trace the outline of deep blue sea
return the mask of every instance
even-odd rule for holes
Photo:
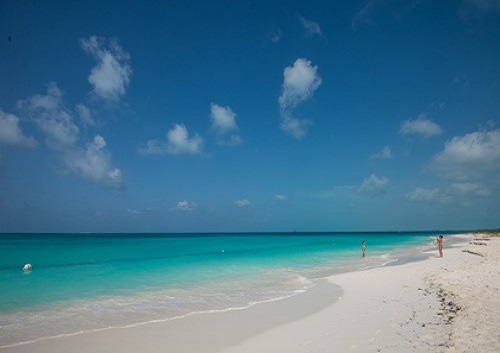
[[[436,235],[444,232],[400,233],[310,233],[134,234],[0,234],[0,347],[55,336],[111,327],[120,327],[157,320],[167,320],[199,312],[216,311],[247,307],[256,303],[283,298],[305,291],[314,286],[316,281],[331,274],[385,265],[406,259],[417,259],[423,251],[433,248]],[[361,241],[366,240],[368,257],[361,258]],[[32,270],[28,272],[21,270],[26,263],[32,264]]]

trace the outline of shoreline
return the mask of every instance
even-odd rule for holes
[[[444,293],[452,293],[453,288],[446,287],[446,280],[439,274],[449,272],[449,268],[458,268],[463,261],[466,266],[478,266],[484,257],[462,252],[463,247],[469,247],[466,239],[475,239],[474,235],[468,234],[462,243],[447,249],[445,242],[445,256],[442,260],[435,257],[437,250],[432,253],[425,253],[426,258],[407,263],[389,264],[385,266],[333,275],[306,292],[285,299],[255,304],[248,308],[198,314],[173,320],[140,324],[125,328],[111,328],[61,337],[44,339],[9,347],[0,348],[0,352],[125,352],[160,352],[249,353],[264,349],[269,352],[319,352],[333,345],[341,351],[370,352],[417,352],[427,351],[446,352],[460,352],[451,348],[459,339],[449,333],[454,324],[444,312],[442,302],[436,295],[438,286]],[[483,251],[493,245],[498,249],[499,239],[495,239],[487,245],[470,245],[483,248],[469,251]],[[499,322],[493,315],[493,322],[497,327]],[[455,314],[457,323],[461,312]]]
[[[124,329],[144,325],[182,319],[189,316],[207,313],[219,313],[232,310],[245,310],[254,305],[288,298],[309,290],[319,281],[337,273],[352,272],[388,265],[394,262],[400,263],[402,259],[411,260],[425,248],[429,247],[433,238],[424,235],[416,238],[410,237],[416,244],[403,246],[400,244],[393,246],[392,239],[381,240],[377,236],[369,240],[369,256],[365,258],[358,257],[358,246],[345,247],[347,243],[358,243],[355,241],[335,238],[328,240],[316,239],[325,249],[332,247],[326,257],[322,252],[319,259],[311,255],[307,255],[313,260],[296,266],[292,263],[278,266],[262,266],[255,271],[242,273],[240,268],[237,274],[223,281],[209,281],[197,283],[186,276],[188,285],[177,286],[165,287],[160,290],[142,291],[123,295],[67,299],[59,303],[55,302],[40,306],[11,312],[0,316],[0,348],[118,328]],[[219,251],[215,255],[217,262],[226,263],[226,255],[231,256],[230,250],[222,258]],[[21,301],[23,305],[38,301],[37,296],[30,296]],[[282,246],[297,242],[292,235]],[[42,274],[38,265],[32,275],[36,277]],[[298,243],[316,244],[305,238]],[[232,268],[236,269],[238,262],[229,261]],[[82,274],[80,270],[73,273],[72,279]],[[72,282],[66,287],[71,288]]]

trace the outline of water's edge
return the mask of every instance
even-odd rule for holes
[[[158,295],[149,301],[140,295],[126,299],[134,302],[134,308],[130,313],[132,317],[127,317],[128,321],[121,317],[109,321],[109,315],[115,315],[120,306],[124,305],[120,298],[111,297],[102,302],[91,301],[75,303],[63,309],[65,317],[59,317],[61,321],[67,322],[73,317],[77,317],[80,313],[76,311],[72,312],[71,306],[87,306],[88,314],[97,315],[79,327],[65,327],[66,332],[51,332],[50,323],[53,318],[49,317],[56,312],[41,312],[35,313],[40,324],[46,324],[47,328],[38,331],[30,337],[26,331],[22,331],[23,325],[31,323],[18,321],[19,327],[11,327],[11,333],[7,328],[9,320],[5,315],[0,315],[0,337],[3,344],[0,348],[4,348],[36,342],[43,340],[65,337],[111,329],[135,327],[154,323],[178,320],[195,315],[247,309],[259,304],[279,301],[299,295],[304,295],[313,290],[326,278],[334,274],[368,269],[383,266],[395,266],[411,262],[423,260],[430,256],[429,251],[436,249],[429,243],[423,245],[404,247],[392,253],[381,253],[369,254],[369,259],[347,261],[343,266],[328,268],[323,267],[305,271],[279,269],[281,278],[292,281],[291,288],[286,282],[282,288],[266,294],[253,301],[241,297],[246,294],[237,292],[231,294],[239,300],[235,300],[230,296],[224,298],[227,302],[214,301],[201,310],[193,310],[172,315],[163,314],[157,306],[166,305],[176,305],[174,298],[168,296],[161,302],[154,302],[158,299]],[[458,236],[447,236],[447,247],[464,240]],[[133,315],[139,313],[145,312],[145,316]],[[214,298],[221,294],[214,292]],[[237,286],[238,282],[230,284]],[[108,311],[100,309],[107,307]],[[156,315],[155,310],[161,312]],[[200,298],[191,298],[195,301]],[[303,272],[307,273],[304,278]],[[110,310],[108,304],[112,305]]]

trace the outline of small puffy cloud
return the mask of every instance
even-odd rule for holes
[[[124,51],[116,40],[108,39],[95,36],[92,36],[86,39],[84,38],[80,39],[80,43],[84,51],[93,56],[96,61],[96,65],[92,69],[88,77],[88,81],[93,87],[93,91],[96,96],[104,100],[113,101],[117,101],[126,93],[126,89],[129,84],[132,73],[130,62],[130,54]]]
[[[321,36],[323,35],[319,25],[317,22],[307,19],[299,15],[299,19],[305,30],[306,35],[309,36],[315,36],[313,35]]]
[[[417,119],[411,120],[411,119],[404,121],[401,125],[400,129],[400,133],[404,135],[410,135],[410,134],[423,136],[424,137],[429,137],[443,133],[441,129],[437,124],[430,120],[422,113]]]
[[[64,156],[64,161],[69,171],[73,174],[79,176],[97,183],[103,183],[117,190],[122,189],[122,179],[120,169],[112,167],[110,153],[105,149],[106,145],[105,139],[98,135],[96,135],[93,141],[87,144],[86,148],[80,149],[74,149],[66,152]]]
[[[283,37],[284,34],[282,30],[278,28],[279,29],[273,29],[267,32],[266,35],[266,40],[267,42],[276,43],[280,41]]]
[[[423,188],[419,187],[418,186],[415,190],[406,194],[406,199],[413,202],[429,202],[436,201],[440,199],[440,192],[438,188],[430,189]]]
[[[230,107],[223,107],[213,103],[211,105],[211,112],[210,116],[212,124],[211,130],[214,131],[217,137],[217,142],[222,145],[233,146],[241,144],[243,142],[241,138],[237,132],[239,128],[236,122],[236,114],[232,111]]]
[[[317,74],[318,66],[313,66],[309,60],[303,58],[299,58],[294,62],[293,66],[286,67],[283,74],[284,78],[281,95],[279,98],[279,103],[282,110],[287,110],[295,107],[304,101],[310,99],[320,85],[322,81],[321,77]]]
[[[168,146],[168,152],[174,154],[197,154],[201,152],[202,146],[202,139],[197,133],[194,137],[190,138],[187,130],[185,126],[181,125],[175,124],[173,129],[171,129],[167,134]]]
[[[62,104],[62,93],[55,82],[50,82],[47,88],[47,93],[44,95],[35,95],[30,97],[25,100],[20,100],[17,102],[18,108],[24,110],[29,114],[46,136],[46,141],[49,146],[55,149],[61,149],[66,148],[75,144],[78,138],[79,133],[79,129],[75,124],[69,110]]]
[[[273,197],[277,200],[282,201],[286,201],[288,199],[285,195],[279,194],[277,194]]]
[[[141,147],[139,148],[139,152],[146,154],[153,154],[151,155],[159,154],[163,154],[167,153],[167,147],[165,142],[157,139],[151,139],[153,140],[148,140],[146,143],[146,147]]]
[[[293,66],[286,67],[283,74],[284,78],[282,86],[282,92],[278,101],[280,106],[280,110],[282,118],[282,122],[281,126],[282,130],[298,139],[304,138],[311,123],[310,119],[304,119],[293,117],[293,109],[303,102],[311,98],[316,90],[321,84],[322,80],[318,73],[318,66],[312,66],[311,62],[303,58],[299,58],[294,62]]]
[[[195,210],[198,206],[198,204],[197,203],[193,203],[185,200],[177,203],[174,207],[170,208],[170,211],[173,212],[187,212]]]
[[[245,199],[240,199],[235,201],[234,203],[237,207],[241,208],[245,208],[250,206],[250,202],[249,200],[244,198]]]
[[[184,125],[175,124],[173,128],[167,132],[166,141],[156,139],[148,141],[146,148],[142,149],[142,152],[149,154],[198,154],[202,152],[203,144],[202,138],[197,133],[194,137],[189,137],[189,133]]]
[[[387,146],[385,146],[381,151],[374,154],[371,157],[375,159],[384,159],[382,160],[391,159],[392,157],[392,153],[391,149]]]
[[[0,107],[0,143],[10,145],[14,145],[31,148],[36,146],[36,142],[34,138],[30,136],[26,136],[19,125],[20,120],[17,116],[4,112]]]
[[[432,166],[445,176],[453,179],[462,181],[486,177],[491,174],[497,173],[500,169],[500,130],[493,130],[495,131],[477,132],[470,133],[463,136],[457,136],[446,142],[444,150],[438,153],[433,159]]]
[[[375,174],[371,174],[368,178],[364,179],[362,184],[358,190],[361,194],[374,195],[382,194],[388,186],[389,180],[386,176],[379,177]]]
[[[218,133],[223,134],[227,134],[227,133],[238,129],[238,127],[235,120],[236,114],[232,111],[230,107],[223,107],[213,103],[211,105],[211,114],[212,128]]]
[[[311,119],[306,119],[302,118],[302,119],[292,117],[288,115],[283,115],[282,120],[281,129],[298,140],[300,140],[306,135],[308,130],[312,123]]]

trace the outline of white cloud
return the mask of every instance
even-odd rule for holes
[[[143,216],[151,215],[153,212],[154,211],[150,208],[140,209],[131,208],[127,209],[126,213],[132,217]]]
[[[476,183],[463,183],[457,182],[459,183],[453,183],[451,187],[451,188],[455,193],[463,195],[477,196],[481,197],[486,196],[490,196],[491,194],[490,190],[486,187],[483,185]]]
[[[272,42],[272,43],[276,43],[280,41],[284,35],[282,30],[280,29],[275,29],[267,33],[268,40]]]
[[[430,189],[426,188],[418,187],[413,191],[406,194],[406,199],[413,202],[419,202],[432,203],[436,202],[443,203],[448,203],[453,202],[462,205],[470,206],[475,198],[478,198],[491,196],[491,193],[489,189],[483,185],[476,183],[453,183],[448,189],[442,191],[438,188],[434,188]]]
[[[51,82],[48,86],[46,95],[35,95],[30,97],[25,100],[20,100],[16,103],[20,109],[26,110],[46,136],[46,141],[49,146],[56,149],[66,148],[75,144],[78,138],[79,132],[79,128],[74,124],[73,119],[70,113],[64,106],[62,102],[62,93],[55,82]]]
[[[400,21],[414,11],[418,7],[422,0],[401,1],[395,0],[382,1],[372,0],[368,0],[360,11],[354,14],[351,22],[351,26],[354,31],[365,25],[376,26],[381,22],[394,21]]]
[[[427,189],[419,187],[414,190],[415,191],[409,192],[406,196],[406,197],[409,201],[418,202],[429,202],[436,201],[440,199],[440,192],[438,188],[432,189]]]
[[[299,58],[294,63],[292,67],[286,67],[283,74],[284,75],[284,79],[282,87],[282,93],[279,99],[279,103],[282,110],[287,110],[295,107],[304,101],[310,99],[320,85],[322,81],[321,77],[317,73],[318,66],[313,66],[309,60],[303,58]]]
[[[300,119],[292,116],[293,109],[303,102],[311,98],[314,93],[321,84],[322,80],[317,72],[318,66],[312,66],[311,62],[303,58],[298,58],[291,67],[286,67],[283,74],[284,78],[282,86],[282,92],[278,100],[280,106],[282,118],[282,123],[281,128],[287,133],[298,139],[303,138],[307,132],[308,128],[311,124],[310,119]]]
[[[392,153],[391,149],[387,146],[385,146],[381,151],[374,154],[370,157],[377,159],[391,159],[392,157]]]
[[[4,112],[0,107],[0,143],[11,145],[14,145],[31,148],[36,146],[36,142],[34,138],[30,136],[26,136],[19,125],[20,120],[17,116]]]
[[[322,32],[318,23],[300,16],[299,15],[299,19],[303,26],[305,30],[307,36],[313,36],[315,35],[322,36]]]
[[[167,132],[166,141],[162,141],[157,139],[149,140],[145,149],[141,151],[148,154],[163,154],[167,153],[172,154],[198,154],[202,152],[203,142],[202,138],[197,134],[193,137],[189,138],[189,133],[184,125],[175,124],[174,127]]]
[[[234,202],[237,207],[244,208],[249,207],[250,205],[250,201],[247,199],[240,199]]]
[[[273,197],[277,200],[282,201],[286,201],[288,199],[285,195],[279,194],[277,194]]]
[[[445,190],[418,188],[406,195],[408,201],[423,202],[430,202],[453,203],[463,206],[472,206],[477,199],[490,197],[497,192],[499,183],[498,177],[500,170],[500,130],[468,133],[464,136],[457,136],[446,142],[443,150],[434,156],[431,167],[448,180],[447,185],[449,185]]]
[[[63,95],[56,83],[50,82],[45,95],[34,95],[24,100],[17,101],[18,108],[28,113],[46,137],[47,145],[59,152],[68,172],[72,174],[94,182],[105,184],[119,191],[123,188],[121,171],[117,168],[112,167],[110,153],[105,149],[106,143],[104,139],[98,135],[83,148],[77,146],[80,131],[73,120],[72,113],[64,104],[62,99]],[[89,109],[81,103],[75,107],[83,122],[91,124],[93,123]]]
[[[185,212],[192,211],[198,207],[198,204],[187,201],[184,200],[177,203],[174,207],[170,208],[170,211],[173,212],[179,211],[181,212]]]
[[[211,112],[212,128],[218,133],[225,134],[239,128],[238,127],[235,120],[236,114],[232,111],[230,107],[223,107],[213,103],[211,105]]]
[[[477,198],[492,197],[498,188],[498,177],[500,170],[500,130],[482,131],[470,133],[463,136],[456,136],[446,142],[443,150],[434,156],[431,167],[444,177],[452,182],[446,190],[418,188],[405,197],[411,201],[453,203],[464,206],[471,206]]]
[[[417,119],[413,120],[410,119],[403,122],[400,129],[401,134],[406,135],[411,134],[420,135],[424,137],[429,137],[443,133],[441,129],[437,124],[430,120],[422,113]]]
[[[292,116],[284,115],[282,117],[282,122],[281,126],[282,130],[286,132],[295,138],[299,140],[303,138],[306,135],[310,125],[312,124],[312,121],[308,119],[301,119],[290,117]]]
[[[432,163],[433,167],[445,176],[454,179],[463,181],[473,179],[478,179],[486,177],[491,173],[497,173],[500,169],[500,130],[493,130],[495,131],[469,133],[464,136],[457,136],[446,142],[444,150],[436,155]]]
[[[389,180],[386,176],[379,177],[375,174],[371,174],[368,178],[364,179],[362,184],[358,190],[361,193],[371,195],[377,195],[383,193],[387,187]]]
[[[374,23],[373,19],[372,19],[374,11],[375,6],[374,4],[374,0],[372,0],[367,2],[363,8],[354,15],[351,22],[351,26],[353,30],[357,30],[358,26],[365,24],[369,24],[373,25]]]
[[[243,142],[241,138],[237,132],[239,128],[236,122],[236,114],[232,111],[230,107],[223,107],[213,103],[211,105],[211,115],[210,115],[212,124],[211,128],[215,133],[217,137],[217,142],[222,145],[233,146],[241,144]]]
[[[86,148],[82,149],[74,149],[66,152],[64,156],[64,161],[69,171],[74,174],[97,183],[103,183],[117,190],[122,189],[122,179],[120,169],[114,168],[111,164],[111,160],[110,153],[105,149],[106,145],[105,139],[98,135],[96,135],[93,141],[87,144]]]
[[[86,106],[82,104],[77,104],[75,108],[80,118],[80,120],[83,126],[95,126],[96,124],[92,117],[92,115],[90,109]]]
[[[167,153],[167,147],[166,142],[158,140],[159,139],[151,139],[153,140],[148,140],[146,144],[146,147],[142,148],[142,147],[139,148],[139,152],[147,154],[153,154],[151,155],[158,154],[163,154]]]
[[[176,154],[196,154],[201,152],[202,144],[202,139],[197,133],[194,137],[190,138],[187,130],[185,126],[176,124],[167,134],[168,145],[168,149],[169,153]]]
[[[92,36],[87,39],[80,39],[81,45],[85,52],[92,55],[96,59],[97,63],[92,69],[88,77],[88,81],[93,87],[93,91],[97,97],[105,100],[114,101],[118,101],[120,97],[126,93],[126,89],[129,84],[132,73],[130,62],[130,55],[120,47],[116,40],[111,40],[94,36]]]

